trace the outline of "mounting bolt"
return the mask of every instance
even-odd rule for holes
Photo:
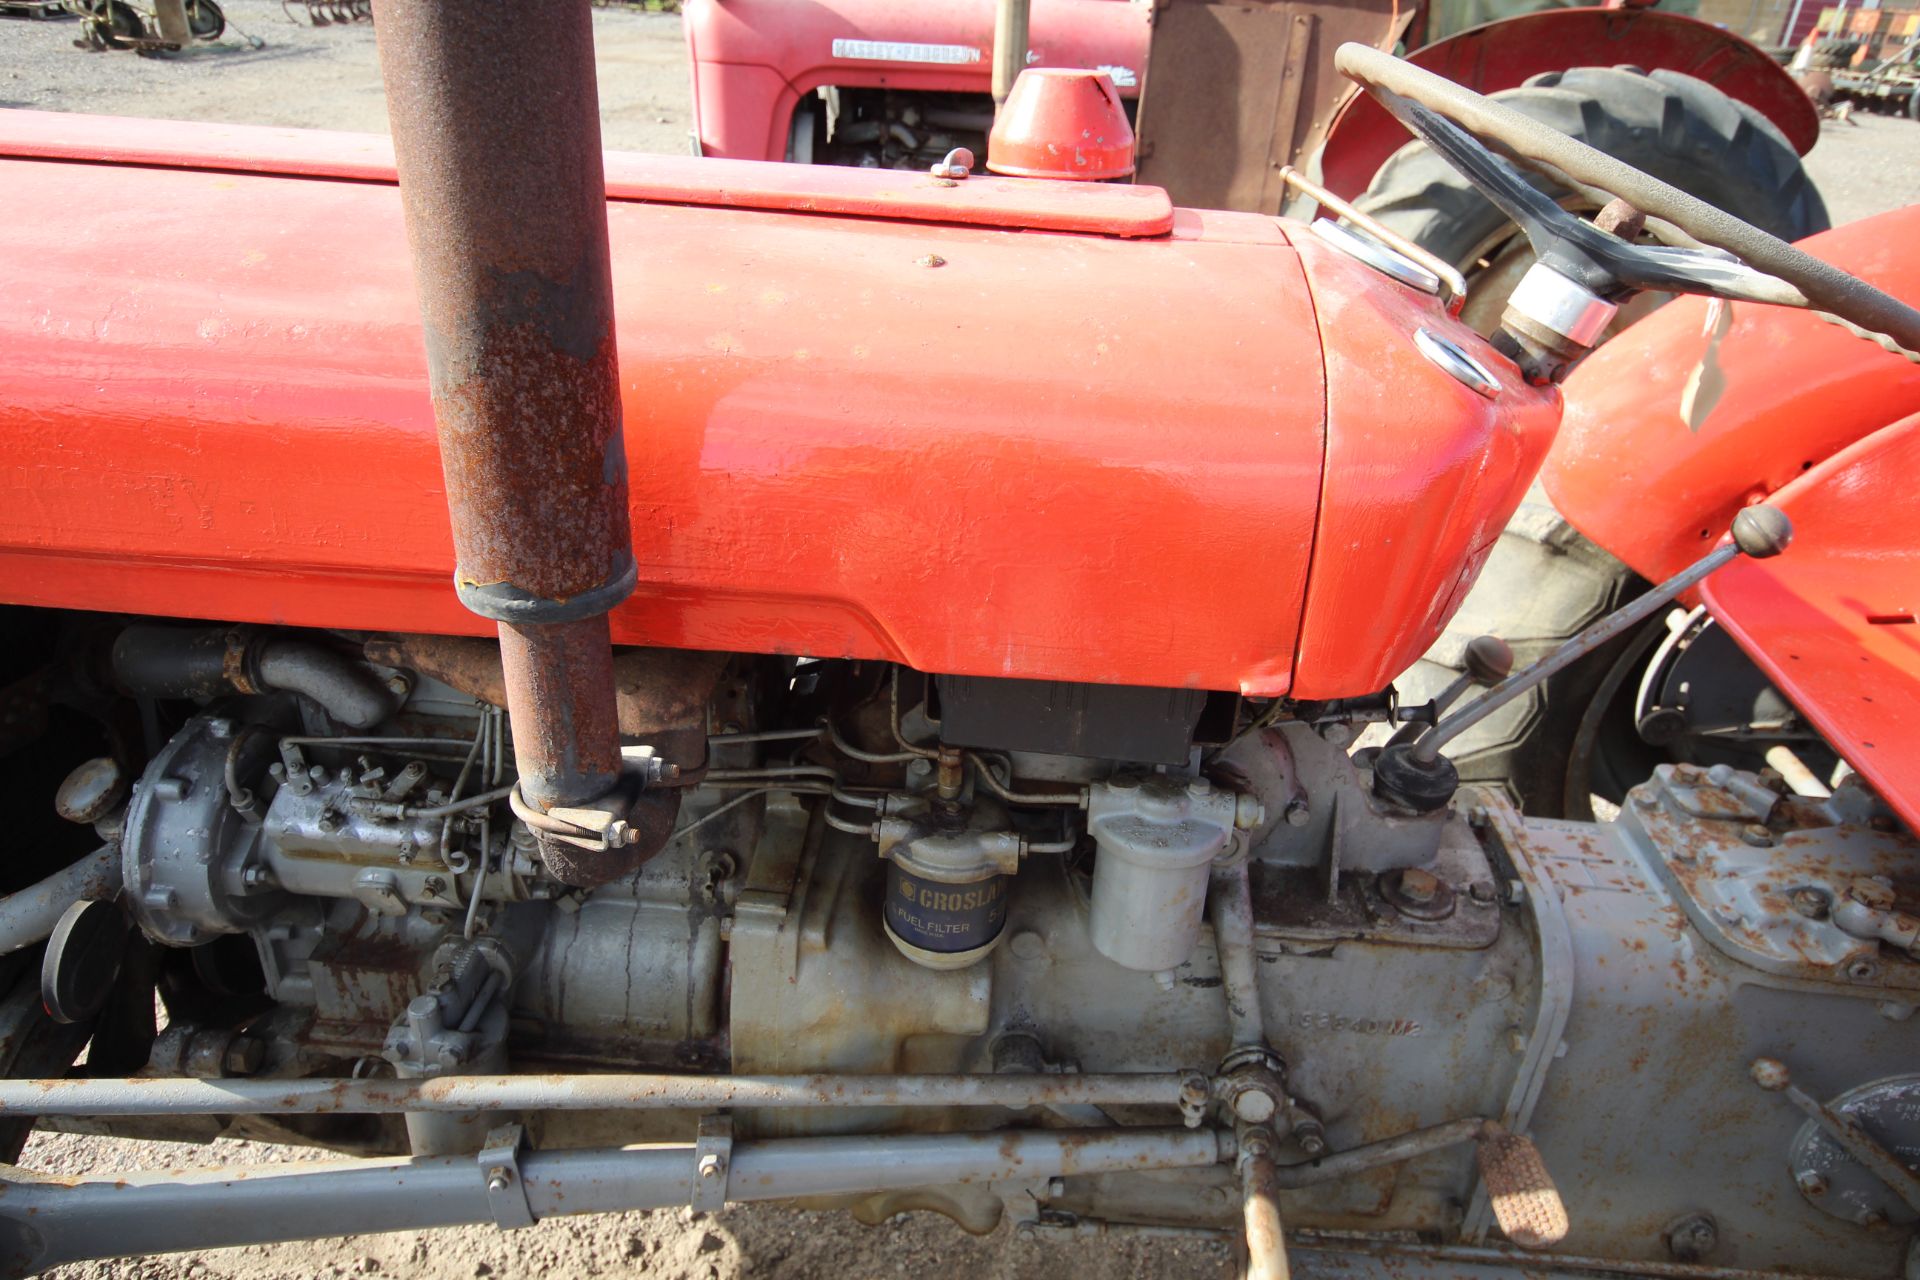
[[[1440,891],[1440,882],[1433,874],[1421,868],[1409,868],[1402,871],[1399,881],[1399,894],[1410,902],[1422,905],[1432,903]]]
[[[1796,1177],[1796,1184],[1804,1196],[1817,1199],[1825,1195],[1829,1188],[1828,1178],[1816,1170],[1803,1170]]]
[[[1717,1222],[1707,1213],[1694,1213],[1677,1220],[1665,1231],[1668,1252],[1678,1261],[1685,1263],[1698,1262],[1712,1252],[1718,1242]]]
[[[1311,819],[1311,809],[1304,799],[1296,798],[1288,801],[1284,811],[1284,819],[1287,825],[1294,827],[1302,827],[1308,824]]]
[[[697,1164],[697,1172],[699,1177],[704,1180],[710,1180],[720,1176],[723,1170],[723,1164],[720,1156],[716,1153],[708,1153],[701,1156]]]
[[[1765,825],[1758,823],[1751,823],[1743,826],[1740,833],[1742,840],[1750,845],[1757,847],[1771,847],[1774,843],[1774,835]]]
[[[222,1069],[228,1076],[250,1076],[259,1071],[264,1064],[266,1055],[266,1043],[254,1036],[240,1035],[234,1037],[225,1049],[222,1060]]]
[[[1829,911],[1829,903],[1827,895],[1821,890],[1810,888],[1803,888],[1789,893],[1789,902],[1796,913],[1804,917],[1817,920],[1826,918]]]
[[[437,897],[443,894],[447,886],[446,881],[439,875],[430,875],[423,881],[423,887],[427,895]]]
[[[494,1166],[488,1170],[487,1188],[490,1192],[497,1193],[503,1192],[508,1189],[512,1181],[512,1173],[506,1166]]]
[[[1350,725],[1341,721],[1330,721],[1317,726],[1318,735],[1331,745],[1344,746],[1352,740],[1353,732]]]
[[[1888,1217],[1884,1210],[1877,1208],[1870,1208],[1860,1212],[1857,1217],[1858,1224],[1864,1227],[1873,1228],[1885,1226],[1888,1221]]]
[[[1468,888],[1469,897],[1477,903],[1488,904],[1495,902],[1497,895],[1496,885],[1492,881],[1479,880],[1471,883]]]

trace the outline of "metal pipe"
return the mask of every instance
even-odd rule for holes
[[[1363,1255],[1377,1264],[1381,1256],[1415,1259],[1430,1263],[1451,1264],[1464,1270],[1486,1268],[1510,1271],[1518,1276],[1539,1272],[1545,1257],[1540,1253],[1517,1249],[1481,1246],[1429,1244],[1390,1239],[1368,1234],[1312,1231],[1295,1233],[1293,1249],[1314,1254]],[[1807,1280],[1808,1273],[1760,1270],[1701,1264],[1567,1254],[1556,1251],[1551,1254],[1551,1272],[1591,1272],[1605,1275],[1650,1277],[1659,1280]]]
[[[129,1173],[108,1181],[44,1181],[27,1171],[15,1171],[0,1197],[0,1271],[14,1276],[87,1259],[492,1222],[516,1226],[547,1217],[686,1205],[703,1176],[693,1146],[523,1153],[508,1166],[452,1157]],[[725,1179],[725,1200],[748,1201],[859,1193],[960,1182],[973,1183],[1213,1165],[1225,1156],[1221,1136],[1212,1130],[1008,1131],[962,1134],[768,1140],[737,1142],[712,1171]]]
[[[411,1112],[551,1111],[827,1107],[1027,1107],[1039,1105],[1178,1105],[1192,1072],[1098,1074],[701,1076],[657,1074],[448,1076],[422,1080],[312,1078],[289,1080],[255,1079],[125,1078],[0,1080],[0,1116],[387,1114]]]
[[[108,845],[31,886],[0,899],[0,955],[10,954],[48,939],[70,905],[83,900],[109,900],[118,894],[122,885],[122,863],[118,847]]]
[[[1290,1272],[1278,1200],[1279,1187],[1272,1152],[1275,1139],[1271,1132],[1263,1128],[1246,1128],[1240,1133],[1238,1171],[1242,1183],[1245,1242],[1248,1250],[1247,1280],[1289,1280]]]
[[[1458,314],[1464,305],[1468,287],[1462,274],[1450,264],[1352,205],[1321,185],[1313,182],[1291,165],[1282,167],[1280,175],[1283,184],[1291,185],[1316,203],[1365,231],[1376,240],[1432,272],[1446,288],[1449,294],[1447,307],[1450,314]]]
[[[1275,1185],[1284,1190],[1295,1190],[1351,1177],[1461,1144],[1478,1141],[1487,1134],[1489,1122],[1484,1118],[1471,1117],[1440,1124],[1370,1143],[1305,1163],[1277,1167],[1274,1174]]]
[[[991,93],[996,112],[1004,105],[1015,81],[1026,66],[1029,48],[1030,0],[998,0],[995,16]]]
[[[583,0],[543,7],[536,36],[522,8],[479,0],[392,0],[383,4],[378,45],[421,311],[456,557],[455,587],[467,608],[499,623],[506,698],[523,796],[537,810],[609,804],[621,774],[607,610],[629,595],[634,583],[590,6]],[[638,866],[637,850],[615,846],[590,850],[542,837],[542,857],[556,877],[573,884],[602,884]]]
[[[1227,1012],[1231,1049],[1267,1048],[1257,975],[1257,962],[1248,861],[1243,855],[1228,865],[1215,865],[1211,877],[1210,906]]]
[[[316,639],[239,627],[187,628],[158,624],[135,624],[124,629],[115,640],[109,659],[115,684],[129,694],[152,697],[204,699],[236,691],[247,694],[281,689],[306,696],[338,723],[360,730],[370,729],[391,715],[397,702],[393,693],[366,664]]]

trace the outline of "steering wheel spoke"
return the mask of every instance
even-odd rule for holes
[[[1555,382],[1602,334],[1621,300],[1637,291],[1662,291],[1820,310],[1901,355],[1920,347],[1920,311],[1695,198],[1479,94],[1367,46],[1349,43],[1339,49],[1335,65],[1374,93],[1399,120],[1521,228],[1537,259],[1513,294],[1502,320],[1503,338],[1530,379]],[[1702,243],[1702,248],[1649,244],[1615,234],[1562,207],[1528,179],[1514,159],[1555,180],[1606,194]],[[1508,154],[1497,153],[1482,139],[1490,139]]]

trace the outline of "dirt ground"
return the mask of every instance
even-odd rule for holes
[[[1235,1271],[1229,1248],[1202,1240],[1033,1241],[1003,1228],[984,1239],[968,1236],[942,1218],[920,1213],[869,1229],[846,1217],[748,1205],[706,1217],[685,1209],[580,1220],[558,1219],[511,1235],[484,1228],[373,1236],[300,1244],[212,1251],[58,1269],[63,1280],[384,1276],[437,1280],[557,1276],[646,1276],[661,1280],[718,1280],[739,1275],[804,1280],[872,1280],[879,1277],[1214,1277]],[[225,40],[161,59],[74,49],[75,21],[0,20],[0,106],[243,123],[386,131],[373,30],[367,23],[319,28],[290,20],[276,0],[224,0],[232,24]],[[689,84],[678,17],[601,8],[595,15],[604,139],[610,149],[684,152],[690,124]],[[1901,119],[1861,116],[1857,127],[1832,124],[1808,160],[1837,224],[1920,200],[1920,125]],[[73,1177],[176,1164],[248,1163],[301,1157],[237,1143],[191,1148],[40,1133],[29,1142],[23,1164]]]

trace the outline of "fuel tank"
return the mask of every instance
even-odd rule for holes
[[[1510,364],[1420,294],[1276,218],[1176,210],[1157,189],[613,154],[606,173],[639,589],[611,618],[616,643],[888,659],[938,673],[1333,697],[1379,690],[1436,637],[1537,468],[1559,418],[1556,392],[1525,387]],[[334,628],[477,634],[489,625],[459,606],[417,311],[390,150],[383,137],[0,112],[0,170],[12,229],[0,254],[1,602]],[[1415,347],[1419,328],[1458,345],[1493,377],[1475,391]]]

